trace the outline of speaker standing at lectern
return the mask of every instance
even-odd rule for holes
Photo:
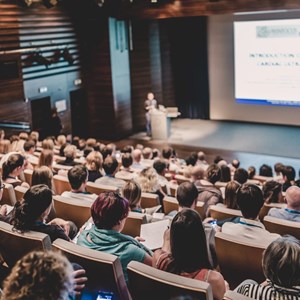
[[[157,109],[157,102],[154,98],[154,94],[151,92],[150,91],[147,95],[147,98],[144,103],[144,107],[146,112],[145,114],[146,120],[146,127],[147,135],[150,136],[151,136],[151,117],[150,113],[152,109]]]

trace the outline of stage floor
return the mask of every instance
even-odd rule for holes
[[[202,120],[188,119],[177,119],[172,121],[171,126],[171,134],[168,140],[156,140],[148,138],[145,132],[140,132],[129,137],[131,141],[146,143],[159,148],[166,144],[172,145],[175,149],[180,148],[185,153],[191,151],[204,150],[212,157],[219,153],[228,159],[234,157],[240,159],[243,168],[253,164],[257,168],[264,163],[272,165],[279,161],[287,165],[295,166],[297,173],[300,167],[300,127],[287,126],[263,124],[223,121]]]

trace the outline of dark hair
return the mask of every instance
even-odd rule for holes
[[[24,149],[27,153],[31,148],[35,148],[35,142],[33,140],[29,140],[25,142],[23,146]]]
[[[237,169],[236,169],[234,173],[234,177],[233,179],[241,184],[243,184],[247,182],[248,178],[248,172],[243,168],[239,168]]]
[[[195,211],[191,209],[183,209],[182,211],[178,212],[171,223],[170,236],[170,244],[173,261],[169,266],[174,270],[168,270],[174,273],[180,274],[182,272],[190,273],[205,268],[211,269],[211,265],[208,256],[208,252],[206,242],[206,237],[200,215]]]
[[[288,181],[293,181],[295,178],[296,174],[295,169],[291,166],[285,166],[282,170],[283,177],[284,176],[286,177]]]
[[[52,182],[53,174],[50,168],[46,166],[40,166],[42,167],[38,167],[33,170],[31,184],[32,186],[40,184],[44,184],[47,185],[52,191]]]
[[[207,168],[206,173],[207,180],[213,184],[220,180],[221,176],[221,171],[220,167],[216,164],[212,164]]]
[[[233,167],[237,169],[237,167],[238,169],[240,165],[240,161],[237,159],[233,159],[231,164],[232,164]]]
[[[118,161],[114,158],[115,157],[110,156],[106,157],[103,164],[103,168],[104,170],[107,175],[111,175],[117,170],[118,166]]]
[[[259,175],[268,177],[272,177],[273,176],[272,167],[268,165],[264,164],[260,167],[259,171]]]
[[[20,202],[16,202],[15,207],[11,221],[11,223],[16,230],[23,232],[31,229],[31,227],[46,210],[52,203],[52,191],[47,186],[43,184],[39,184],[31,187],[24,195],[24,197]]]
[[[108,157],[112,155],[113,150],[112,147],[108,146],[106,146],[102,149],[101,153],[103,157],[104,160]]]
[[[129,210],[129,204],[127,200],[116,193],[112,192],[107,192],[105,193],[101,193],[98,197],[94,202],[91,208],[91,213],[95,226],[100,229],[112,229],[116,225],[122,220],[127,217]]]
[[[163,160],[156,160],[155,162],[154,160],[153,167],[157,172],[157,173],[161,175],[163,172],[167,167],[167,163]]]
[[[195,166],[195,165],[197,161],[197,156],[196,156],[193,154],[189,155],[186,159],[185,157],[185,160],[187,166],[192,165],[190,166]]]
[[[275,284],[282,287],[290,288],[295,287],[300,285],[300,241],[292,236],[286,235],[277,239],[270,244],[264,252],[263,256],[262,265],[264,274],[266,278],[270,280],[272,284]],[[299,291],[297,295],[299,296]]]
[[[252,184],[243,184],[237,192],[237,203],[242,213],[243,217],[251,219],[256,219],[258,215],[260,210],[264,203],[263,196],[261,189],[257,186]]]
[[[88,172],[86,167],[82,165],[75,165],[75,166],[71,168],[68,172],[68,178],[72,189],[79,189],[82,184],[86,181],[88,176]]]
[[[162,156],[163,158],[168,159],[171,157],[173,153],[173,149],[171,147],[167,146],[165,146],[162,150]]]
[[[95,150],[93,149],[95,148],[86,146],[83,150],[83,156],[86,158],[89,154],[90,153]]]
[[[8,178],[9,174],[13,172],[16,168],[21,167],[23,166],[24,162],[24,158],[22,155],[18,154],[11,154],[5,162],[3,163],[2,168],[2,176],[3,180],[6,180]]]
[[[220,181],[223,182],[229,182],[231,179],[231,172],[230,168],[226,165],[222,165],[220,168],[221,172],[221,176]]]
[[[284,167],[284,165],[282,163],[278,162],[279,163],[275,163],[274,167],[274,171],[277,173],[283,172],[282,171]]]
[[[256,168],[253,166],[249,166],[248,169],[248,179],[252,179],[256,173]]]
[[[220,161],[225,160],[219,155],[217,155],[214,160],[214,164],[218,164]]]
[[[281,194],[282,190],[282,184],[278,182],[272,180],[270,181],[266,181],[263,186],[262,190],[265,203],[279,203],[279,195]]]
[[[132,157],[130,153],[124,153],[122,156],[122,165],[124,168],[128,168],[132,165],[133,161]]]
[[[198,193],[198,191],[194,183],[188,182],[184,182],[180,184],[177,189],[177,195],[176,197],[181,207],[185,207],[190,208],[194,202],[195,203],[197,201]]]
[[[239,189],[241,185],[237,182],[235,181],[231,181],[226,185],[225,189],[225,193],[224,204],[225,204],[227,208],[234,209],[239,209],[239,208],[237,204],[237,193],[238,187]]]

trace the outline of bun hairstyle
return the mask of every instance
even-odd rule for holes
[[[20,202],[16,203],[14,212],[12,218],[11,223],[15,229],[22,232],[30,230],[30,229],[34,224],[43,214],[52,203],[52,191],[47,186],[43,184],[39,184],[31,187],[24,195],[24,199]]]
[[[2,176],[3,180],[6,180],[8,178],[9,174],[13,172],[16,168],[21,167],[23,166],[24,162],[24,158],[22,155],[15,153],[17,154],[11,154],[5,162],[3,163],[2,168]]]

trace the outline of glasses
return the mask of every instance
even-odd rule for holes
[[[5,186],[6,185],[2,184],[1,183],[0,190],[4,188]]]

